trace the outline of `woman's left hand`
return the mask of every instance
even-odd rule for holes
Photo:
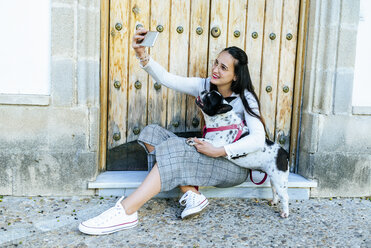
[[[225,151],[224,147],[216,147],[211,144],[208,142],[200,140],[195,137],[193,140],[195,143],[195,145],[194,145],[197,151],[205,155],[212,157],[216,157],[225,156],[227,155]]]

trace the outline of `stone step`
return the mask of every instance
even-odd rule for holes
[[[101,196],[128,196],[140,185],[148,173],[147,171],[107,171],[99,174],[94,182],[89,182],[88,188],[97,190],[97,194]],[[249,178],[247,181],[237,186],[228,188],[204,187],[200,187],[200,191],[207,197],[217,197],[256,198],[268,199],[272,198],[272,193],[269,178],[261,185],[254,185]],[[316,181],[306,179],[298,174],[290,173],[288,187],[288,191],[290,199],[302,200],[303,199],[309,199],[310,195],[310,189],[318,186]],[[159,193],[156,197],[167,198],[180,197],[182,194],[178,188],[173,190]],[[259,182],[263,178],[264,174],[254,170],[253,177],[255,182]]]

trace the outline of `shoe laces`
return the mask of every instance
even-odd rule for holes
[[[115,205],[115,206],[110,208],[94,218],[94,222],[100,224],[98,223],[102,224],[110,221],[118,216],[121,216],[126,213],[122,210],[124,209],[119,205],[121,201],[119,200]]]
[[[181,205],[181,206],[185,206],[187,207],[195,205],[196,199],[198,195],[195,193],[191,191],[187,191],[181,198],[179,201]]]

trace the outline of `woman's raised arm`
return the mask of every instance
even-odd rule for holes
[[[170,73],[158,63],[149,57],[149,56],[146,52],[145,47],[141,46],[140,42],[144,39],[145,35],[148,31],[142,28],[136,30],[134,37],[132,46],[136,53],[136,55],[140,62],[142,68],[157,82],[167,87],[175,90],[181,92],[195,96],[198,96],[203,89],[204,79],[197,77],[186,77],[180,76]]]

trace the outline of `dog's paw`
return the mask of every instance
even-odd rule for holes
[[[193,140],[193,138],[188,138],[186,141],[186,143],[190,146],[194,146],[196,144]]]
[[[268,200],[268,205],[271,206],[276,206],[278,204],[278,200],[270,200],[269,202]]]
[[[280,216],[283,218],[288,218],[289,214],[290,213],[281,212]]]

